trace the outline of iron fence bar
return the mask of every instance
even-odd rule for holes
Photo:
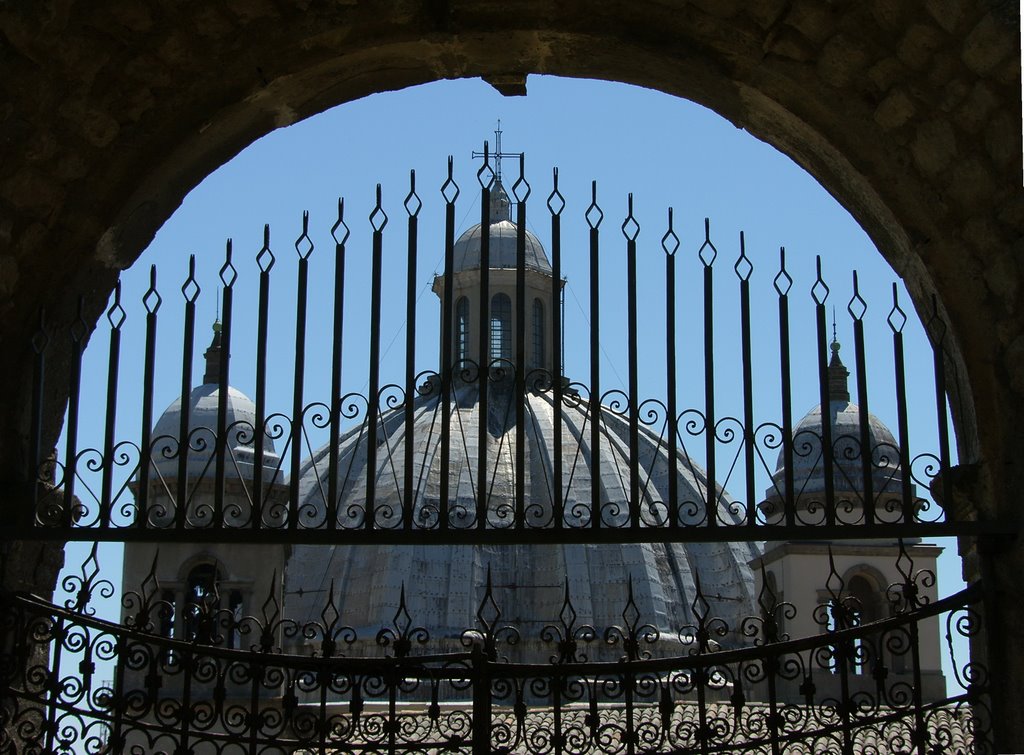
[[[626,255],[627,267],[627,323],[628,345],[629,437],[630,462],[629,467],[629,483],[630,495],[628,505],[631,526],[636,527],[640,526],[640,514],[641,502],[639,472],[639,399],[638,374],[637,305],[636,239],[640,229],[633,215],[633,196],[631,192],[628,196],[628,214],[622,225],[622,231],[627,241]]]
[[[257,317],[257,335],[255,373],[255,392],[254,449],[251,526],[255,529],[262,527],[264,503],[263,491],[266,415],[266,377],[269,315],[270,272],[276,261],[270,246],[270,225],[264,224],[263,245],[257,254],[256,260],[260,269]]]
[[[259,720],[259,674],[256,672],[259,667],[255,661],[250,661],[249,667],[250,681],[249,708],[249,720],[254,722]],[[258,751],[258,738],[259,730],[258,726],[249,724],[249,755],[257,755]]]
[[[893,297],[893,308],[890,313],[888,320],[893,333],[893,342],[898,436],[901,479],[902,518],[905,523],[909,524],[913,522],[915,517],[912,487],[912,478],[909,448],[909,428],[906,393],[905,358],[902,328],[905,316],[902,321],[898,318],[903,314],[898,302],[898,286],[894,281],[892,285]]]
[[[364,529],[369,530],[374,528],[377,463],[379,396],[380,390],[380,331],[383,241],[383,230],[387,222],[387,217],[383,210],[381,184],[376,185],[376,204],[369,217],[373,230],[372,243],[370,332],[369,359],[369,380],[367,414],[367,449]]]
[[[420,205],[415,186],[415,170],[410,170],[410,191],[406,198],[405,204],[408,215],[407,234],[406,318],[405,395],[404,412],[403,490],[402,511],[403,528],[411,529],[414,504],[414,453],[415,449],[414,426],[416,386],[415,381],[415,361],[417,269],[418,217]]]
[[[125,703],[125,663],[116,663],[115,668],[115,674],[114,687],[112,692],[113,720],[110,731],[111,752],[122,752],[124,735],[123,731]],[[127,638],[123,636],[117,638],[115,654],[119,658],[124,658],[126,653]]]
[[[558,189],[558,168],[553,168],[553,188],[548,200],[548,206],[551,217],[551,261],[552,269],[550,311],[551,328],[550,332],[551,368],[552,379],[554,436],[552,485],[553,527],[559,529],[564,525],[563,462],[563,423],[562,419],[563,383],[564,366],[561,359],[562,329],[561,309],[558,304],[561,296],[561,213],[564,208],[564,200]]]
[[[342,370],[346,246],[350,231],[344,220],[344,199],[338,198],[338,218],[330,231],[335,243],[333,294],[333,326],[331,371],[330,422],[328,460],[328,499],[326,503],[326,525],[328,530],[333,531],[338,527],[337,507],[339,499],[338,482],[338,470],[341,432]]]
[[[143,299],[147,310],[146,319],[146,331],[144,352],[143,391],[139,469],[138,474],[136,527],[143,528],[147,527],[148,517],[150,468],[152,456],[152,439],[154,396],[155,362],[157,339],[157,314],[161,304],[161,299],[156,287],[157,279],[157,266],[152,265],[150,271],[150,286]]]
[[[69,391],[68,416],[66,436],[66,456],[64,477],[63,524],[70,529],[75,523],[74,499],[75,479],[77,472],[77,442],[79,418],[82,346],[86,330],[83,314],[84,310],[84,297],[79,297],[76,319],[71,327],[71,350],[69,372]]]
[[[786,269],[785,248],[780,246],[780,270],[773,282],[778,295],[780,355],[782,426],[782,436],[781,440],[784,464],[784,509],[786,526],[793,527],[796,523],[795,486],[792,405],[791,363],[789,316],[789,303],[788,294],[793,281]]]
[[[866,309],[866,304],[860,295],[857,271],[853,271],[853,296],[847,310],[853,319],[856,369],[857,394],[859,413],[859,436],[862,476],[864,516],[867,523],[874,523],[876,514],[876,504],[873,487],[873,449],[871,443],[869,405],[867,384],[866,355],[863,319]]]
[[[708,527],[718,527],[718,510],[716,452],[716,435],[714,361],[714,310],[713,263],[718,254],[710,239],[710,220],[705,218],[705,239],[698,254],[704,266],[703,274],[704,280],[704,382],[705,396],[706,510],[706,523]],[[702,254],[706,248],[710,250],[710,255],[706,259]]]
[[[604,215],[597,204],[597,183],[595,179],[592,183],[592,202],[585,215],[590,227],[590,395],[589,405],[590,423],[591,528],[601,529],[601,511],[600,496],[602,485],[601,471],[600,438],[601,408],[600,373],[600,341],[599,337],[600,325],[599,302],[599,228]],[[592,209],[596,209],[593,222],[590,217]]]
[[[302,463],[304,418],[304,397],[306,334],[308,283],[308,260],[313,251],[314,246],[308,235],[309,213],[304,210],[302,220],[302,233],[296,240],[294,245],[298,255],[295,334],[295,349],[293,381],[292,430],[289,484],[289,528],[296,529],[299,525],[299,481]]]
[[[740,279],[741,319],[741,359],[743,379],[744,427],[746,505],[746,520],[749,525],[755,525],[757,521],[755,482],[755,431],[754,424],[753,391],[749,278],[753,271],[753,267],[745,253],[745,234],[740,231],[740,256],[736,263],[735,270]]]
[[[666,396],[669,467],[668,489],[669,495],[669,525],[674,529],[679,527],[678,482],[678,439],[677,372],[676,303],[676,281],[675,258],[679,245],[679,240],[673,229],[673,210],[670,206],[668,210],[668,229],[662,239],[662,245],[666,255],[665,261],[666,267],[665,277],[666,283]]]
[[[768,680],[769,704],[769,735],[771,742],[772,755],[780,755],[781,751],[779,737],[779,724],[777,679],[778,659],[774,653],[768,653],[765,660],[766,674]]]
[[[564,749],[564,737],[562,734],[562,702],[561,697],[562,681],[560,676],[556,675],[552,679],[551,684],[554,727],[554,750],[556,755],[561,755]]]
[[[951,461],[947,408],[946,369],[945,364],[944,343],[946,332],[946,323],[939,317],[937,296],[932,294],[932,316],[927,329],[932,341],[934,365],[935,393],[939,439],[940,467],[940,483],[943,492],[942,500],[944,507],[952,504],[952,485],[949,473]]]
[[[923,714],[922,676],[920,662],[919,631],[918,623],[914,622],[909,625],[910,638],[914,680],[913,687],[913,702],[915,737],[914,745],[918,755],[925,755],[925,747],[928,735]]]
[[[843,741],[843,755],[854,755],[852,732],[850,688],[849,681],[849,663],[856,662],[853,652],[852,643],[849,639],[838,640],[835,646],[835,660],[839,667],[841,696],[839,704],[841,719],[841,730]]]
[[[47,692],[45,701],[46,711],[46,744],[45,753],[56,752],[54,745],[57,729],[56,718],[57,712],[60,708],[60,692],[62,688],[60,677],[65,635],[65,617],[57,617],[53,625],[52,659],[46,680]]]
[[[478,350],[479,354],[478,373],[478,417],[477,438],[476,513],[475,522],[478,529],[486,528],[487,520],[488,439],[489,411],[490,340],[493,327],[489,317],[490,307],[489,273],[490,263],[490,212],[491,190],[494,180],[494,175],[489,165],[489,144],[485,141],[483,163],[477,175],[481,190],[480,257],[480,273],[478,327]],[[483,180],[489,171],[491,176]]]
[[[492,698],[490,685],[492,680],[489,671],[490,662],[481,651],[479,647],[474,647],[471,658],[472,676],[472,744],[474,753],[490,753]]]
[[[114,288],[114,301],[107,314],[110,325],[105,413],[105,428],[103,450],[100,505],[99,512],[99,527],[105,528],[110,526],[116,420],[118,375],[119,369],[121,332],[124,316],[124,311],[120,304],[121,294],[121,283],[119,279]]]
[[[816,258],[817,277],[811,293],[816,303],[815,309],[817,336],[819,387],[821,414],[821,448],[825,495],[825,516],[826,524],[833,525],[836,519],[836,506],[834,484],[833,442],[829,408],[831,400],[829,387],[827,326],[825,304],[830,291],[821,276],[821,258],[819,254]],[[819,299],[818,291],[823,291],[823,295]]]
[[[525,181],[525,157],[520,153],[519,162],[519,177],[513,188],[513,193],[517,201],[516,240],[516,327],[515,401],[515,503],[514,526],[521,527],[525,525],[525,441],[526,377],[527,372],[525,340],[526,320],[525,271],[525,247],[527,216],[526,196],[520,198],[515,188]]]
[[[443,404],[440,447],[441,465],[439,500],[439,528],[446,531],[449,527],[451,413],[454,388],[453,343],[453,296],[455,213],[455,205],[459,192],[458,187],[453,178],[453,158],[449,155],[447,166],[447,178],[441,189],[445,202],[445,227],[443,289],[440,366]],[[464,368],[460,354],[460,370]]]
[[[188,493],[188,461],[190,441],[189,437],[190,411],[188,411],[192,387],[192,373],[194,348],[195,302],[201,290],[195,278],[195,254],[189,256],[189,273],[181,288],[185,302],[182,347],[182,362],[180,404],[181,410],[179,419],[177,480],[176,491],[175,528],[180,531],[185,528],[189,498]]]
[[[193,648],[184,648],[182,652],[181,664],[185,668],[181,710],[191,710],[191,687],[194,668]],[[183,753],[190,752],[189,744],[190,716],[182,715],[178,732],[178,752]]]
[[[42,468],[42,433],[43,399],[45,392],[45,372],[46,362],[45,353],[48,342],[45,325],[45,309],[40,308],[37,332],[32,340],[33,357],[32,406],[29,452],[29,460],[30,466],[26,477],[30,488],[29,495],[32,509],[25,514],[25,524],[30,527],[35,519],[38,505]]]
[[[224,509],[226,466],[226,457],[228,453],[227,422],[227,412],[229,396],[230,358],[232,323],[233,286],[236,276],[232,262],[232,240],[227,239],[225,261],[220,274],[223,285],[222,296],[222,321],[216,440],[215,445],[215,474],[213,528],[220,528],[224,527]]]

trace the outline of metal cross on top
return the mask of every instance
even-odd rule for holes
[[[502,157],[517,158],[521,157],[525,153],[519,152],[502,152],[501,143],[501,137],[502,131],[499,118],[497,122],[497,127],[495,131],[495,150],[489,153],[473,151],[472,156],[474,159],[479,158],[483,158],[489,155],[495,159],[495,183],[501,183],[501,161]]]

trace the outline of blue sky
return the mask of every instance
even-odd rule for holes
[[[756,422],[779,421],[777,301],[771,284],[784,245],[791,277],[794,421],[818,402],[811,288],[815,255],[821,254],[847,367],[853,367],[852,325],[845,312],[855,269],[868,307],[865,318],[871,410],[893,429],[896,421],[890,328],[886,325],[895,274],[848,212],[791,159],[699,105],[650,90],[604,82],[531,76],[527,98],[503,98],[481,80],[447,81],[364,98],[266,135],[205,179],[187,197],[137,263],[122,275],[126,313],[118,438],[138,437],[143,319],[141,303],[152,263],[157,265],[162,296],[155,410],[159,413],[179,391],[181,286],[190,252],[195,254],[203,293],[199,301],[197,353],[206,347],[216,306],[216,272],[223,262],[225,239],[232,238],[237,270],[233,361],[251,365],[254,351],[257,270],[254,259],[263,242],[263,223],[271,224],[271,247],[276,255],[271,298],[271,410],[287,411],[290,405],[296,255],[293,243],[300,232],[302,211],[309,210],[313,251],[307,400],[325,400],[329,386],[329,327],[333,245],[328,232],[342,196],[352,236],[347,249],[345,391],[364,391],[366,381],[370,214],[378,182],[390,220],[384,243],[385,311],[381,319],[383,380],[401,381],[404,356],[405,197],[412,168],[421,200],[417,367],[436,368],[438,306],[428,284],[443,264],[443,204],[439,192],[450,153],[461,190],[456,214],[459,233],[479,220],[478,162],[470,157],[492,134],[500,117],[505,151],[525,151],[527,178],[533,188],[528,226],[547,244],[550,223],[544,205],[556,166],[567,205],[563,215],[563,271],[567,278],[566,329],[571,335],[589,330],[587,235],[583,218],[594,179],[605,218],[602,228],[602,370],[604,388],[625,387],[625,242],[619,229],[631,191],[639,232],[641,398],[664,397],[664,255],[659,246],[671,206],[679,238],[679,405],[701,407],[703,399],[701,267],[696,255],[708,216],[716,248],[716,384],[719,416],[742,416],[737,279],[732,271],[742,230],[754,270],[752,278]],[[902,285],[899,294],[910,319],[906,327],[910,422],[913,452],[934,452],[937,446],[930,348]],[[87,352],[84,394],[103,395],[107,337],[101,326]],[[570,337],[566,345],[566,374],[585,382],[590,358],[585,338]],[[102,401],[85,402],[80,447],[102,445]],[[950,540],[939,571],[943,594],[960,589],[959,560]],[[236,370],[232,382],[246,394],[254,394],[252,369]],[[119,571],[116,547],[103,554],[110,576]],[[507,160],[502,167],[510,185],[519,166]],[[702,457],[702,438],[690,443],[694,457]],[[736,496],[743,492],[741,480],[726,483]],[[69,549],[69,565],[79,562],[78,547]],[[767,477],[761,473],[756,489],[764,491]]]

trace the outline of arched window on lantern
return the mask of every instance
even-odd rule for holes
[[[469,338],[469,303],[468,298],[463,296],[458,299],[456,305],[456,350],[457,360],[460,364],[468,358]]]
[[[537,368],[543,368],[545,361],[545,331],[544,308],[543,304],[540,298],[535,298],[533,302],[532,313],[532,367]]]
[[[195,641],[202,644],[211,644],[216,636],[215,625],[220,602],[217,586],[220,580],[220,575],[215,563],[205,562],[192,567],[187,578],[183,616],[184,640]]]
[[[490,357],[491,361],[499,359],[506,360],[511,359],[512,338],[511,317],[511,299],[506,293],[499,293],[492,297],[491,304],[490,321],[491,325],[490,340]]]

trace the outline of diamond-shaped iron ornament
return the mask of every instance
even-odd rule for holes
[[[628,214],[621,226],[621,230],[625,238],[629,241],[635,241],[640,231],[640,226],[633,213],[633,196],[630,192],[628,195]]]
[[[858,321],[862,319],[867,309],[866,301],[861,296],[859,292],[858,276],[856,270],[853,273],[853,294],[848,304],[847,310],[853,319]]]
[[[189,303],[194,303],[197,299],[201,292],[201,288],[197,282],[195,276],[195,256],[194,254],[189,257],[189,271],[188,276],[182,285],[180,289],[185,300]]]
[[[711,267],[718,255],[717,249],[710,238],[710,222],[709,218],[705,218],[705,239],[698,251],[698,257],[705,267]]]
[[[382,233],[388,222],[388,217],[382,206],[382,195],[381,184],[376,184],[376,203],[373,209],[369,215],[368,219],[375,233]]]
[[[530,185],[525,178],[525,156],[520,153],[519,160],[519,176],[512,187],[513,197],[520,203],[525,203],[532,192]]]
[[[147,312],[155,315],[159,310],[162,304],[162,298],[157,289],[157,268],[152,264],[150,274],[150,286],[142,298],[142,302]]]
[[[76,319],[72,323],[70,329],[70,334],[73,342],[79,343],[84,339],[88,332],[88,325],[84,318],[84,297],[79,296]]]
[[[907,316],[900,306],[898,300],[898,286],[894,281],[892,285],[893,295],[893,305],[887,316],[887,322],[894,333],[901,333],[907,321]]]
[[[109,324],[113,330],[120,330],[126,318],[126,313],[120,302],[121,296],[121,283],[119,280],[115,287],[113,302],[106,313]]]
[[[32,335],[31,344],[33,349],[36,354],[42,354],[48,346],[50,340],[45,328],[45,310],[40,309],[38,330]]]
[[[220,278],[225,288],[231,288],[237,279],[237,271],[232,262],[232,240],[228,239],[226,245],[225,261],[219,272]]]
[[[746,254],[745,249],[745,234],[741,230],[740,235],[740,255],[733,267],[736,274],[741,281],[748,281],[753,271],[753,266]]]
[[[410,190],[404,200],[403,205],[407,213],[411,217],[417,217],[422,207],[422,202],[417,193],[415,187],[415,170],[410,170]]]
[[[780,269],[773,281],[774,287],[780,297],[784,297],[788,295],[793,283],[793,279],[786,269],[785,258],[785,247],[780,247]]]
[[[449,155],[447,169],[447,178],[440,188],[442,196],[448,204],[453,204],[461,193],[460,189],[453,176],[453,158]]]
[[[559,216],[565,207],[565,200],[558,187],[558,168],[553,168],[553,188],[547,199],[547,206],[550,212],[554,216]]]
[[[270,247],[270,228],[269,224],[264,224],[264,235],[263,244],[255,258],[260,271],[264,273],[269,273],[276,262],[276,258]]]
[[[484,140],[483,163],[477,172],[477,179],[482,189],[491,189],[495,181],[495,171],[490,167],[489,150],[489,142]]]
[[[669,256],[674,256],[678,250],[680,245],[680,240],[673,227],[673,207],[668,208],[668,229],[661,239],[662,250]]]
[[[308,233],[309,215],[308,211],[304,211],[302,222],[302,233],[296,240],[294,244],[297,253],[300,259],[304,260],[309,258],[314,249],[314,245]]]
[[[590,228],[595,230],[599,228],[604,217],[604,213],[597,203],[597,181],[592,181],[592,201],[585,212],[585,218]]]
[[[338,198],[338,214],[337,219],[331,229],[331,234],[337,246],[344,246],[348,239],[350,234],[350,230],[344,220],[344,198]]]
[[[824,304],[830,293],[830,289],[823,279],[821,271],[821,258],[820,255],[816,257],[816,270],[817,272],[816,279],[811,289],[811,294],[814,300],[818,304]]]

